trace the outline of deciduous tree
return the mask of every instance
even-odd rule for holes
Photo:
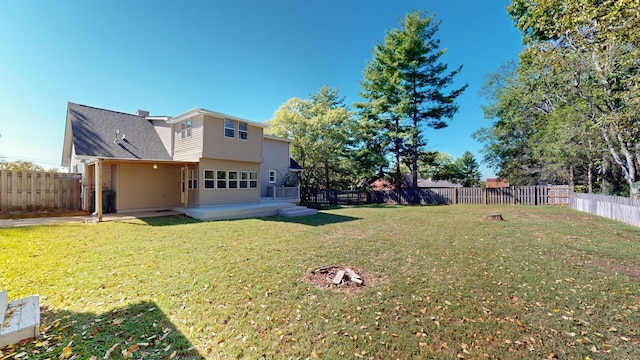
[[[323,86],[317,93],[311,94],[309,99],[291,98],[277,110],[272,120],[268,121],[269,127],[266,133],[291,139],[291,153],[304,169],[301,180],[303,186],[322,186],[329,189],[335,172],[340,165],[350,139],[353,123],[350,113],[344,104],[344,99],[339,96],[338,90]]]
[[[0,170],[19,171],[45,171],[44,168],[32,162],[28,161],[23,161],[19,160],[14,162],[6,161],[0,161]]]
[[[513,0],[508,10],[523,35],[524,42],[528,45],[520,59],[528,60],[527,66],[536,66],[539,70],[539,83],[555,101],[573,109],[597,129],[614,163],[619,166],[629,186],[631,195],[637,191],[633,185],[637,179],[640,162],[640,91],[640,14],[637,10],[640,6],[640,0],[577,0],[565,1],[543,0]]]

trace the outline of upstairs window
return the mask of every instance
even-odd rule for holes
[[[239,139],[246,140],[248,139],[248,129],[247,131],[248,126],[247,123],[241,122],[239,122],[238,125],[238,131]]]
[[[235,138],[235,120],[225,119],[224,124],[224,131],[225,137],[231,138]]]
[[[183,138],[184,139],[192,136],[192,120],[189,119],[181,123],[181,138]]]

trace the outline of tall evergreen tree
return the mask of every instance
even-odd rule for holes
[[[467,85],[454,89],[450,89],[454,78],[461,70],[461,66],[452,71],[448,71],[448,66],[440,61],[441,56],[446,53],[446,49],[439,49],[439,40],[434,37],[440,23],[431,15],[416,11],[407,15],[399,28],[388,31],[383,44],[377,44],[373,50],[373,58],[366,66],[361,83],[362,90],[360,94],[366,101],[356,105],[362,117],[373,123],[374,136],[378,139],[376,143],[381,151],[393,154],[394,176],[395,180],[401,179],[400,166],[405,156],[411,158],[412,188],[417,189],[418,162],[421,151],[426,142],[423,134],[425,125],[430,128],[439,129],[447,126],[446,119],[451,119],[458,110],[455,100],[466,89]]]
[[[479,170],[479,165],[472,153],[467,150],[460,158],[456,159],[454,163],[459,173],[459,177],[455,180],[461,184],[465,187],[470,187],[479,186],[481,182],[481,174]]]

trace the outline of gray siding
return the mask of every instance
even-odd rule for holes
[[[264,160],[260,167],[261,196],[264,197],[268,196],[268,188],[274,185],[269,183],[269,170],[276,170],[276,185],[281,186],[285,176],[289,173],[289,143],[285,141],[268,138],[263,138],[263,148]]]

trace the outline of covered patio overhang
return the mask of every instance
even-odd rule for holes
[[[129,164],[141,166],[149,166],[155,170],[160,166],[174,166],[183,168],[186,175],[190,166],[197,166],[199,162],[189,161],[161,160],[145,159],[129,159],[111,158],[95,157],[85,161],[87,168],[87,174],[93,173],[94,177],[88,176],[87,189],[95,189],[95,194],[101,194],[103,189],[103,169],[104,165],[118,165]],[[97,216],[98,223],[103,220],[103,201],[102,196],[95,196],[95,208],[96,212],[93,214]],[[188,181],[183,182],[184,190],[184,209],[188,208]],[[88,196],[85,196],[85,206],[87,206],[89,201]],[[93,166],[93,171],[90,170]]]

